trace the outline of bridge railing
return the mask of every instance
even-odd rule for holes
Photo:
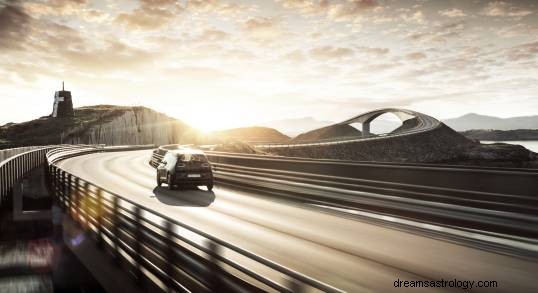
[[[230,153],[220,152],[205,152],[212,163],[265,169],[342,177],[364,180],[364,183],[379,181],[420,186],[427,186],[440,189],[468,191],[509,195],[538,197],[538,169],[484,167],[451,165],[400,163],[388,162],[347,161],[275,156]]]
[[[7,159],[0,162],[0,205],[7,200],[7,198],[11,192],[15,183],[22,178],[32,170],[41,166],[45,163],[46,158],[45,155],[48,151],[56,149],[61,150],[79,148],[79,146],[68,146],[66,145],[62,146],[56,145],[58,146],[40,146],[19,148],[11,150],[4,150]]]
[[[90,232],[94,236],[99,247],[111,253],[121,266],[126,266],[140,282],[150,281],[165,290],[204,292],[217,291],[249,292],[258,291],[296,292],[300,289],[310,288],[328,292],[342,292],[333,287],[287,268],[253,253],[144,206],[121,195],[78,177],[62,169],[53,163],[49,168],[54,193],[67,213]],[[58,154],[54,154],[56,162],[62,159]],[[67,156],[76,155],[68,152]]]

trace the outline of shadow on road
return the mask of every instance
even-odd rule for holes
[[[213,203],[215,199],[215,194],[211,191],[202,190],[196,187],[188,188],[190,189],[185,188],[177,190],[171,191],[164,187],[156,187],[153,191],[153,193],[158,200],[163,203],[169,205],[175,206],[198,207],[206,207]]]

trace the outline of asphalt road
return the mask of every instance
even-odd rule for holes
[[[393,287],[396,280],[466,280],[475,281],[473,291],[480,292],[538,292],[538,262],[494,253],[416,234],[375,225],[330,213],[324,213],[314,208],[273,199],[253,193],[216,186],[212,193],[204,189],[167,191],[166,187],[156,188],[155,171],[148,164],[152,151],[135,151],[133,152],[97,153],[69,159],[58,163],[62,168],[80,177],[126,197],[143,205],[295,270],[349,292],[434,292],[457,291],[461,289],[441,288],[406,289]],[[476,288],[477,281],[497,281],[497,288]]]

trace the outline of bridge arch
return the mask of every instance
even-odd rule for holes
[[[396,108],[383,108],[361,114],[339,123],[336,125],[348,125],[354,123],[362,123],[362,136],[368,136],[372,135],[370,130],[370,126],[371,122],[380,116],[384,114],[389,113],[393,114],[400,119],[402,123],[410,119],[417,118],[419,125],[430,124],[437,124],[440,122],[434,118],[424,114],[414,111],[406,109]]]

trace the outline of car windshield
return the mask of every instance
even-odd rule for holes
[[[199,154],[184,154],[179,156],[179,161],[184,162],[207,162],[207,159],[205,155]]]

